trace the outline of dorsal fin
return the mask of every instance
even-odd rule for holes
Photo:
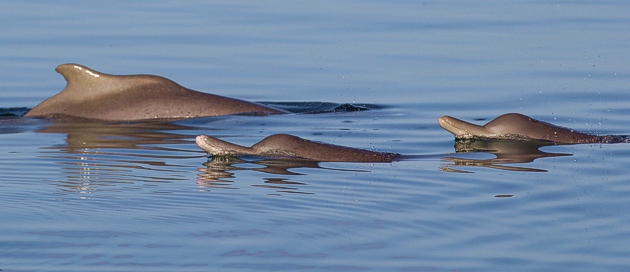
[[[112,75],[100,72],[82,65],[73,63],[59,65],[55,70],[67,80],[67,85],[63,92],[66,95],[71,95],[73,100],[91,99],[97,96],[110,94],[127,89],[136,84],[145,84],[155,82],[158,78],[166,82],[170,82],[175,83],[168,79],[156,76],[148,75]],[[141,78],[144,80],[139,80]]]
[[[93,96],[103,91],[103,82],[112,81],[109,77],[111,76],[97,71],[79,64],[70,63],[68,64],[61,64],[54,69],[63,76],[67,82],[67,86],[63,91],[64,95],[71,95],[75,99],[79,99]]]
[[[179,119],[206,116],[216,116],[220,115],[255,112],[280,113],[286,112],[254,103],[191,90],[184,87],[169,79],[160,76],[143,74],[133,75],[114,75],[102,73],[79,64],[70,63],[60,65],[55,69],[67,80],[67,86],[59,93],[40,103],[24,116],[29,117],[63,118],[68,116],[92,119],[113,120]]]

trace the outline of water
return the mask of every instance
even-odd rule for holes
[[[3,1],[0,10],[0,100],[1,110],[18,116],[65,87],[64,79],[53,71],[56,64],[76,62],[109,74],[161,74],[193,89],[286,107],[301,113],[273,116],[223,116],[167,123],[85,124],[59,123],[5,116],[0,127],[0,268],[4,271],[95,271],[249,270],[454,271],[541,270],[561,271],[626,270],[630,267],[627,169],[630,144],[598,144],[542,147],[528,162],[498,164],[492,152],[456,153],[454,138],[436,124],[443,114],[482,124],[506,112],[519,112],[551,123],[593,133],[628,135],[630,130],[627,87],[630,63],[627,3],[622,1],[522,2],[501,3],[488,1],[404,2],[373,1],[263,2],[253,1],[177,2],[150,1],[89,3],[83,2]],[[246,146],[274,133],[287,133],[318,141],[414,156],[394,163],[305,163],[249,157],[229,161],[209,160],[194,144],[195,135],[207,134]],[[312,113],[310,103],[319,101],[367,106],[371,110]]]

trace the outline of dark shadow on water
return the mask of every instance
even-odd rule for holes
[[[452,168],[455,167],[485,167],[503,170],[514,171],[541,172],[548,172],[544,169],[514,166],[509,164],[519,164],[530,163],[537,159],[542,158],[565,156],[570,156],[573,154],[545,152],[540,150],[541,147],[555,145],[551,142],[537,141],[490,140],[488,139],[474,139],[472,140],[456,140],[455,149],[457,153],[464,153],[481,152],[493,154],[497,158],[487,159],[471,159],[452,157],[444,157],[441,159],[452,163],[441,166],[442,171],[465,173],[471,173],[471,172]]]

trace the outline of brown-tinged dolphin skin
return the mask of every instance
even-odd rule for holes
[[[61,64],[55,70],[63,75],[68,83],[63,91],[39,104],[24,116],[29,117],[96,119],[110,121],[126,121],[160,119],[168,119],[172,120],[208,116],[216,116],[233,114],[248,113],[278,114],[288,112],[241,100],[191,90],[163,77],[152,75],[112,75],[99,72],[79,64]]]
[[[246,155],[276,157],[287,157],[307,159],[309,160],[327,162],[391,162],[400,158],[400,154],[379,152],[372,151],[322,143],[307,140],[299,137],[286,134],[276,134],[267,137],[251,147],[244,147],[224,141],[205,135],[196,136],[196,144],[201,148],[213,156],[241,156]]]
[[[509,113],[500,116],[483,126],[473,124],[448,116],[439,117],[438,122],[441,127],[455,135],[459,139],[483,138],[496,139],[521,140],[531,140],[550,141],[556,144],[606,143],[614,143],[625,142],[628,140],[623,137],[611,135],[603,136],[593,135],[576,131],[534,119],[524,115],[516,113]]]

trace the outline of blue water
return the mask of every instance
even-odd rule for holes
[[[437,117],[448,115],[481,124],[506,112],[518,112],[555,124],[597,134],[630,135],[629,108],[630,4],[624,1],[516,2],[470,1],[212,1],[54,2],[42,1],[2,1],[0,8],[0,108],[20,114],[63,89],[66,82],[53,70],[60,63],[75,62],[111,74],[155,74],[167,77],[189,88],[254,101],[269,102],[308,111],[305,101],[374,105],[370,110],[262,116],[228,116],[150,124],[57,123],[17,117],[4,117],[0,125],[0,265],[1,271],[259,271],[263,270],[352,271],[624,271],[630,268],[629,144],[597,144],[541,147],[542,155],[530,162],[497,164],[493,152],[456,152],[454,137],[437,125]],[[289,133],[316,141],[411,155],[407,159],[391,163],[306,163],[250,157],[210,161],[194,143],[195,135],[206,134],[248,146],[273,133]]]

